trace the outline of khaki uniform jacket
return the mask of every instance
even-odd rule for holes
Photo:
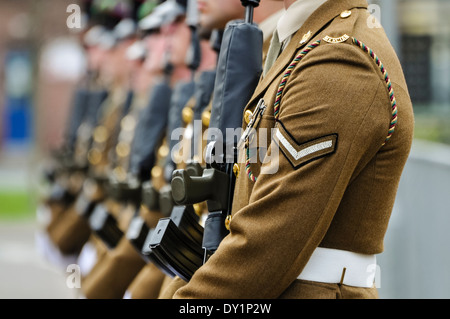
[[[370,17],[365,0],[329,0],[314,13],[294,36],[273,67],[260,82],[246,109],[253,110],[262,97],[268,106],[257,128],[258,133],[263,128],[278,128],[279,134],[272,139],[264,161],[268,159],[277,144],[281,147],[278,156],[263,165],[260,158],[249,166],[257,179],[254,183],[246,176],[245,163],[240,164],[240,174],[237,179],[229,234],[222,242],[216,253],[195,273],[190,282],[175,292],[174,298],[330,298],[341,297],[364,298],[377,296],[375,288],[345,288],[349,294],[333,290],[338,286],[302,281],[297,279],[317,246],[368,254],[380,254],[383,250],[383,241],[393,206],[401,174],[410,151],[413,133],[413,113],[410,99],[400,63],[382,28],[370,28],[367,22]],[[279,87],[286,70],[297,55],[317,40],[322,40],[320,45],[311,50],[293,69],[282,94],[278,119],[274,115],[274,105]],[[385,143],[393,116],[390,87],[394,90],[398,111],[398,121],[391,139]],[[372,50],[384,64],[381,68],[370,55],[352,41],[353,36]],[[268,173],[274,164],[279,166],[275,174]],[[386,80],[381,70],[388,70],[390,82]],[[351,11],[350,15],[340,15],[347,10]]]

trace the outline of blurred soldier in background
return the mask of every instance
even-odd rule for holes
[[[113,15],[98,9],[93,1],[85,1],[85,11],[89,17],[90,22],[87,32],[83,34],[82,42],[85,48],[88,64],[87,73],[81,87],[84,96],[76,96],[75,103],[72,108],[71,116],[68,120],[69,125],[66,144],[64,148],[65,152],[58,156],[58,163],[51,176],[52,190],[45,202],[51,213],[45,226],[48,238],[45,234],[39,242],[44,244],[43,250],[49,259],[61,266],[66,264],[65,259],[72,260],[79,252],[79,244],[72,244],[73,240],[64,240],[64,231],[58,230],[66,227],[65,221],[73,221],[73,211],[75,200],[82,188],[83,183],[89,168],[88,153],[93,141],[94,129],[100,118],[100,111],[111,89],[104,85],[112,76],[105,74],[107,59],[113,57],[111,37],[105,31],[114,27],[120,19],[120,11]],[[87,227],[84,227],[84,232],[78,236],[83,237],[87,235],[86,231]]]
[[[181,81],[188,81],[192,75],[186,64],[186,53],[190,44],[190,30],[184,21],[186,2],[167,1],[161,4],[146,18],[139,23],[141,30],[147,34],[143,40],[146,45],[148,54],[142,68],[152,75],[154,82],[151,98],[148,106],[140,118],[132,146],[137,148],[131,151],[131,160],[128,174],[136,175],[141,182],[151,179],[152,183],[159,189],[161,175],[156,173],[160,161],[165,159],[168,154],[164,139],[161,143],[161,135],[165,135],[165,125],[169,109],[167,103],[171,98],[171,88]],[[117,246],[107,252],[104,257],[94,267],[90,275],[84,279],[82,286],[83,295],[87,298],[123,298],[126,288],[144,265],[144,260],[126,236],[122,236]],[[147,227],[152,227],[159,218],[163,217],[158,210],[149,210],[143,205],[135,205],[134,210],[139,217],[146,221]],[[153,274],[152,286],[147,287],[150,294],[156,297],[159,291],[158,282],[162,282],[163,275],[159,270]],[[144,149],[148,149],[149,153],[154,159],[147,159],[139,155]],[[165,94],[164,102],[153,98],[161,93]],[[127,225],[122,229],[125,234],[129,219]]]
[[[121,181],[126,178],[127,170],[129,165],[130,145],[133,139],[136,125],[139,115],[146,106],[152,81],[152,77],[143,67],[147,53],[141,40],[138,36],[135,19],[140,17],[141,11],[148,12],[141,9],[138,13],[137,11],[132,19],[125,19],[121,22],[123,27],[129,26],[123,29],[119,33],[123,35],[128,34],[132,42],[124,53],[122,63],[117,65],[123,68],[129,70],[127,77],[127,83],[129,87],[127,107],[123,113],[115,128],[116,142],[109,155],[108,172],[108,184],[112,180],[117,180]],[[90,272],[96,263],[98,263],[105,255],[107,248],[102,240],[93,234],[88,242],[84,245],[77,262],[79,263],[82,272],[83,280]],[[114,214],[114,219],[119,221],[119,225],[121,229],[126,229],[131,214],[133,214],[133,207],[124,203],[118,202],[110,193],[108,188],[106,198],[101,198],[104,204],[106,200],[110,205],[106,206],[111,209],[110,213]],[[90,197],[90,201],[95,203],[99,198]],[[141,5],[140,1],[134,4],[139,7]],[[151,6],[145,6],[148,10],[152,10]],[[90,216],[84,216],[84,220]],[[120,31],[119,27],[116,31]]]
[[[85,128],[84,134],[85,138],[77,140],[76,160],[80,162],[86,162],[87,172],[87,177],[84,181],[78,199],[85,197],[96,200],[103,196],[105,183],[108,178],[108,170],[111,151],[116,142],[116,125],[128,107],[130,102],[128,97],[129,89],[129,74],[130,70],[125,62],[125,53],[127,49],[133,42],[134,30],[128,19],[132,13],[132,8],[129,2],[121,1],[106,6],[100,1],[93,1],[92,9],[96,14],[101,16],[100,29],[96,35],[100,39],[98,45],[105,57],[99,70],[98,83],[108,91],[107,98],[101,104],[96,114],[96,120]],[[50,237],[64,254],[77,254],[87,240],[90,232],[86,221],[79,217],[76,205],[78,201],[64,214],[63,218],[50,233]],[[92,37],[91,33],[86,34]]]
[[[208,85],[212,87],[211,82],[214,82],[214,77],[208,76],[205,79],[204,74],[210,74],[215,69],[217,57],[216,53],[211,45],[210,38],[210,32],[199,33],[197,29],[196,14],[197,8],[194,1],[189,0],[186,4],[187,12],[183,23],[191,29],[190,42],[190,47],[185,58],[185,63],[189,69],[191,74],[189,81],[181,80],[174,84],[174,91],[172,97],[167,129],[165,138],[166,144],[164,147],[166,155],[152,170],[152,175],[151,179],[153,190],[158,196],[158,209],[164,217],[171,215],[174,205],[172,197],[170,184],[172,172],[175,168],[172,158],[173,141],[171,139],[172,131],[184,125],[182,119],[187,107],[191,112],[187,122],[193,121],[193,103],[202,108],[201,104],[207,104],[212,91],[205,90],[205,86],[203,80],[209,81]],[[127,290],[124,298],[142,299],[157,298],[161,289],[163,279],[167,278],[153,262],[149,262],[136,277],[130,285]],[[143,200],[142,206],[147,208],[151,207],[147,200]],[[206,102],[201,97],[199,96],[207,96]],[[141,247],[144,251],[147,247]],[[152,235],[149,233],[147,239]],[[143,25],[147,24],[143,20]],[[155,227],[156,223],[151,226]],[[178,53],[177,56],[182,57]]]
[[[245,15],[245,7],[242,5],[241,0],[229,0],[225,2],[218,0],[197,0],[199,12],[199,28],[206,30],[215,30],[222,33],[228,22],[235,20],[242,20]],[[277,1],[270,0],[260,1],[259,6],[254,9],[254,22],[258,24],[263,33],[263,64],[266,58],[271,39],[277,23],[284,10],[283,4]],[[211,109],[211,103],[205,110],[202,116],[205,121],[205,125],[209,126],[209,121]]]
[[[245,13],[245,8],[240,0],[231,0],[226,2],[215,0],[197,0],[199,13],[199,28],[205,30],[216,31],[222,33],[229,22],[235,20],[243,20]],[[283,4],[275,1],[262,1],[259,6],[254,9],[254,22],[258,24],[262,31],[263,35],[263,60],[265,59],[272,35],[276,27],[277,22],[284,10]],[[167,279],[159,298],[171,298],[175,290],[186,283],[180,278],[176,277],[172,280]],[[208,129],[213,97],[212,94],[208,106],[203,110],[202,119],[204,127]],[[203,213],[204,218],[206,215],[206,209]],[[201,154],[204,153],[202,148]]]
[[[136,65],[129,63],[130,59],[139,61],[135,51],[131,52],[137,36],[134,18],[137,6],[141,5],[141,1],[99,1],[87,2],[86,10],[90,13],[90,26],[84,37],[84,41],[90,66],[89,70],[90,90],[100,90],[100,94],[94,94],[88,102],[78,104],[73,113],[79,113],[78,108],[87,107],[83,121],[78,128],[76,137],[69,140],[74,144],[72,153],[64,159],[77,169],[77,180],[72,177],[66,179],[77,181],[77,189],[69,193],[70,197],[66,195],[62,197],[63,201],[50,200],[49,202],[64,203],[59,214],[54,214],[46,229],[51,240],[45,242],[46,250],[60,258],[69,256],[72,263],[91,236],[91,230],[87,220],[97,202],[104,201],[108,207],[122,223],[125,230],[128,218],[120,204],[108,199],[107,192],[108,182],[112,171],[118,174],[122,147],[115,147],[119,137],[119,127],[123,117],[131,111],[131,101],[142,99],[143,90],[146,85],[145,77],[140,76],[138,86],[135,77]],[[102,242],[95,239],[94,261],[107,251]],[[86,266],[86,258],[82,258],[81,263],[84,270],[92,268],[92,257],[90,266]],[[133,99],[133,90],[138,90],[139,99]],[[113,160],[119,165],[113,168]],[[58,263],[67,263],[65,259]],[[58,258],[51,257],[54,261]]]
[[[79,176],[68,208],[60,209],[62,218],[55,218],[49,230],[50,236],[61,254],[75,258],[83,270],[82,295],[87,298],[121,298],[127,288],[126,298],[157,298],[165,277],[167,285],[172,281],[151,263],[144,267],[145,262],[124,236],[112,249],[91,232],[87,219],[97,203],[102,202],[108,212],[118,224],[120,230],[125,234],[133,216],[137,214],[146,220],[147,226],[151,227],[164,215],[145,206],[118,201],[107,192],[111,178],[117,181],[126,181],[130,165],[131,147],[136,127],[152,88],[163,79],[168,79],[171,87],[175,87],[179,82],[193,80],[192,75],[214,70],[216,55],[213,50],[221,46],[209,41],[211,31],[222,31],[228,21],[243,18],[245,9],[238,0],[223,3],[223,11],[215,0],[200,3],[201,58],[199,67],[193,73],[187,64],[186,56],[190,43],[191,31],[185,21],[184,10],[172,15],[168,12],[159,11],[158,15],[151,14],[158,4],[161,10],[163,1],[136,1],[143,10],[148,9],[148,19],[140,23],[141,40],[137,39],[135,23],[130,17],[130,2],[118,1],[113,4],[94,0],[93,10],[102,13],[102,22],[94,24],[85,35],[85,42],[90,58],[95,81],[104,94],[96,109],[90,108],[91,115],[78,131],[82,133],[73,139],[75,161],[87,169],[87,176]],[[265,0],[255,11],[255,21],[260,23],[266,43],[271,36],[282,7],[280,3]],[[162,167],[168,152],[162,151],[168,145],[157,146],[159,159],[149,174],[152,164],[145,166],[150,178],[157,186],[158,192],[168,180],[157,183],[163,176],[156,168]],[[200,114],[212,100],[212,94],[204,91],[209,98],[196,107]],[[186,8],[186,1],[176,1],[179,7]],[[210,73],[209,80],[213,85],[214,73]],[[168,78],[166,68],[169,64],[171,69]],[[203,129],[207,128],[209,122],[204,122]],[[206,108],[204,119],[209,115]]]

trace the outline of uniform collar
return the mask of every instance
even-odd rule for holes
[[[276,62],[266,75],[260,79],[260,81],[254,93],[247,106],[248,107],[254,103],[255,99],[259,98],[266,89],[291,62],[300,48],[311,42],[327,24],[341,14],[344,10],[350,10],[354,8],[367,8],[368,6],[367,0],[328,0],[309,16],[306,21],[293,36],[289,44],[280,55]],[[310,34],[307,41],[301,41],[304,35]]]
[[[281,43],[288,39],[291,36],[304,24],[311,14],[319,8],[323,4],[328,0],[297,0],[286,10],[284,12],[283,16],[278,20],[277,29],[279,39]]]
[[[264,41],[271,37],[274,31],[281,16],[285,13],[285,12],[284,8],[271,15],[264,20],[260,23],[259,24],[259,28],[262,30],[263,34],[263,39]]]

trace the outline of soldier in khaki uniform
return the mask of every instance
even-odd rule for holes
[[[90,57],[94,62],[99,63],[98,75],[95,84],[108,90],[108,94],[99,107],[91,114],[98,119],[84,123],[79,128],[79,135],[75,143],[74,160],[80,167],[87,167],[87,176],[81,175],[77,179],[80,186],[74,195],[78,196],[84,191],[83,182],[87,180],[93,181],[93,184],[100,185],[102,180],[106,178],[109,161],[108,155],[115,141],[114,129],[120,117],[126,103],[127,93],[127,80],[129,68],[124,67],[120,68],[116,66],[123,63],[124,53],[131,43],[132,39],[126,35],[120,38],[113,35],[121,18],[129,14],[126,9],[113,14],[107,9],[98,13],[98,24],[86,35],[86,39],[94,37],[96,41],[94,48],[90,48]],[[90,231],[88,223],[77,214],[75,200],[48,228],[49,236],[63,255],[78,255],[82,247],[89,237]]]
[[[370,28],[367,22],[370,17],[365,0],[284,0],[286,12],[280,20],[271,50],[281,51],[273,66],[268,65],[266,71],[246,108],[253,116],[248,117],[256,133],[244,142],[244,151],[240,152],[240,172],[236,182],[230,231],[216,252],[194,275],[190,281],[174,293],[173,298],[378,298],[373,272],[377,255],[383,251],[383,243],[401,174],[410,151],[413,133],[413,110],[400,63],[382,28]],[[256,148],[255,139],[268,140],[268,150],[264,157]],[[262,115],[256,108],[258,104],[264,111]]]
[[[214,30],[223,31],[228,23],[233,20],[238,20],[243,18],[245,14],[245,10],[240,0],[230,0],[226,2],[218,0],[197,0],[199,13],[199,29],[213,31]],[[282,2],[270,1],[263,1],[254,11],[254,22],[258,24],[263,34],[263,60],[264,62],[276,24],[281,15],[284,11],[284,6]],[[174,279],[167,277],[161,290],[160,299],[166,299],[171,297],[179,285],[185,284],[179,277]],[[213,97],[211,95],[211,101],[202,114],[202,118],[204,129],[208,129]],[[204,153],[205,142],[201,147],[201,153]]]
[[[184,22],[184,10],[182,6],[166,2],[147,15],[150,20],[144,17],[140,22],[140,30],[150,32],[142,39],[147,49],[147,56],[141,67],[147,72],[155,84],[164,81],[164,70],[167,61],[172,64],[173,69],[167,80],[171,86],[180,81],[188,81],[190,74],[185,62],[185,56],[189,45],[190,31],[188,27]],[[143,270],[149,270],[151,277],[146,288],[149,297],[156,298],[165,275],[153,265],[146,267],[145,261],[128,239],[124,235],[117,246],[95,265],[91,274],[82,282],[82,291],[87,299],[111,299],[124,297],[128,286],[140,275]],[[158,219],[163,217],[160,211],[151,210],[143,205],[139,208],[139,215],[145,220],[147,225],[152,229],[156,224]],[[171,13],[162,20],[158,8],[164,8],[171,9]],[[156,164],[162,161],[166,155],[159,155],[163,152],[159,148]],[[161,176],[152,176],[152,183],[160,184]],[[138,295],[143,293],[137,291]],[[160,108],[166,105],[159,105]],[[161,148],[166,148],[165,144]]]

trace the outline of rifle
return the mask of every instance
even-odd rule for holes
[[[176,140],[171,140],[171,135],[174,129],[179,128],[183,126],[183,120],[187,125],[193,118],[187,120],[183,115],[186,110],[191,111],[191,102],[195,101],[192,107],[193,116],[198,117],[205,103],[204,101],[209,99],[212,93],[211,81],[215,78],[210,75],[204,75],[199,77],[199,79],[195,79],[195,75],[200,64],[201,56],[200,43],[200,39],[195,26],[196,16],[195,18],[196,6],[195,1],[189,1],[187,8],[187,22],[191,30],[191,45],[186,63],[191,71],[192,75],[191,81],[181,82],[176,85],[172,97],[171,105],[166,133],[166,143],[168,147],[168,155],[161,164],[164,186],[157,188],[152,181],[148,181],[143,184],[142,205],[151,210],[160,211],[163,216],[168,217],[173,213],[173,210],[179,210],[179,207],[175,208],[170,185],[172,174],[177,165],[170,155],[176,146]],[[148,240],[153,233],[153,229],[151,229],[145,224],[140,216],[136,216],[133,226],[126,235],[134,245],[142,254],[146,261],[152,260],[156,263],[157,261],[142,239]],[[187,169],[194,174],[199,174],[198,172],[201,167],[196,163],[188,164]],[[166,273],[169,271],[160,264],[156,265]],[[198,217],[195,213],[190,217],[198,221]],[[192,206],[187,211],[193,212]]]
[[[202,176],[190,176],[186,170],[175,170],[171,182],[174,201],[179,205],[192,205],[206,200],[209,213],[204,226],[201,246],[178,227],[172,219],[161,219],[156,228],[154,234],[149,243],[150,247],[160,258],[159,262],[185,281],[189,281],[194,272],[210,258],[228,232],[226,221],[230,217],[234,190],[235,178],[234,165],[237,161],[237,146],[238,140],[233,136],[225,134],[225,139],[220,138],[221,134],[216,134],[208,143],[206,150],[206,167],[203,171]],[[259,0],[241,0],[242,5],[246,7],[246,21],[234,21],[228,24],[224,33],[220,53],[215,84],[210,126],[220,133],[227,133],[227,128],[240,128],[242,124],[242,113],[258,82],[262,69],[262,32],[253,22],[253,9],[259,5]],[[200,250],[201,258],[197,257]]]
[[[164,187],[160,188],[156,187],[154,179],[161,179],[161,176],[151,176],[153,178],[142,183],[141,198],[141,205],[150,211],[160,211],[163,216],[169,216],[173,206],[173,202],[170,189]],[[193,88],[193,83],[188,82],[186,83],[182,82],[175,86],[171,99],[166,134],[172,127],[176,127],[179,125],[177,115],[180,109],[187,101],[192,94]],[[136,249],[141,252],[146,237],[150,230],[150,225],[146,224],[141,216],[135,215],[126,234],[127,237]],[[160,159],[163,167],[162,169],[164,172],[172,170],[172,162],[169,155]],[[163,179],[167,174],[163,173]]]
[[[168,82],[171,74],[171,69],[167,67],[165,80],[155,85],[152,90],[148,104],[140,113],[139,119],[131,146],[127,179],[123,180],[118,180],[112,176],[108,179],[107,190],[108,196],[119,202],[124,204],[128,203],[134,206],[136,210],[135,217],[138,213],[140,204],[142,203],[143,181],[150,180],[150,172],[155,163],[156,151],[161,140],[165,128],[167,124],[168,113],[172,91]],[[117,220],[108,211],[105,205],[102,203],[97,205],[95,211],[89,219],[92,228],[95,233],[107,243],[109,247],[113,248],[124,234],[124,232],[118,228]]]
[[[95,168],[96,163],[91,160],[89,164],[82,188],[75,200],[73,207],[74,212],[70,212],[73,216],[68,215],[67,222],[60,226],[60,235],[55,238],[61,250],[70,251],[80,251],[84,244],[89,240],[92,230],[96,231],[99,226],[99,218],[100,203],[107,198],[106,190],[108,185],[106,176],[96,171]],[[108,114],[110,122],[109,129],[105,129],[105,142],[99,141],[95,135],[93,138],[93,145],[99,149],[103,149],[105,155],[110,147],[117,141],[118,133],[118,124],[129,109],[133,99],[133,94],[129,90],[120,104],[117,105],[115,110]],[[89,220],[92,216],[95,210],[96,217],[94,227],[89,224]],[[108,242],[108,246],[113,245]],[[106,121],[101,124],[105,125]]]

